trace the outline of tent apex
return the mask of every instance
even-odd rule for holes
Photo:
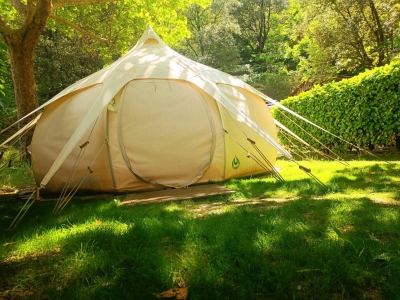
[[[157,34],[154,30],[151,25],[148,24],[141,38],[144,44],[150,42],[156,42],[160,44],[164,44],[160,37]]]

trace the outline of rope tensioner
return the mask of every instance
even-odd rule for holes
[[[272,172],[272,176],[274,176],[276,180],[283,182],[284,182],[284,180],[282,176],[278,173],[271,163],[262,153],[256,145],[255,146],[256,142],[246,136],[248,140],[260,155],[262,159],[266,162],[269,167],[266,166],[260,159],[255,156],[240,143],[225,129],[224,128],[224,132],[234,140],[243,150],[247,152],[247,153],[246,157],[251,158],[261,167],[267,171]]]
[[[91,142],[87,141],[78,147],[82,148],[81,149],[87,146],[87,145]]]
[[[86,169],[87,172],[83,173],[69,192],[70,193],[66,194],[68,188],[71,184],[72,183],[73,175],[74,175],[78,165],[77,161],[75,165],[75,170],[72,170],[72,176],[70,176],[68,182],[66,182],[63,191],[60,196],[57,203],[56,207],[54,209],[53,213],[55,214],[59,213],[63,210],[79,189],[89,174],[91,174],[95,171],[91,168],[98,157],[104,146],[108,144],[108,142],[106,138],[104,142],[102,145],[94,158],[92,162]],[[80,147],[82,151],[82,145],[87,146],[88,142],[88,141],[80,146]],[[81,156],[78,156],[77,160],[81,158]]]
[[[294,161],[297,165],[298,164],[300,170],[301,169],[303,171],[311,178],[322,187],[326,189],[328,189],[328,187],[320,180],[313,174],[312,175],[311,169],[305,167],[297,163],[298,162]]]

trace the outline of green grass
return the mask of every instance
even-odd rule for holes
[[[0,191],[13,191],[17,188],[22,188],[34,186],[33,174],[29,162],[19,162],[19,154],[18,150],[14,149],[5,152],[3,156],[0,160]],[[11,166],[8,165],[11,159]]]
[[[277,161],[286,183],[276,183],[271,177],[230,180],[223,185],[238,190],[234,195],[177,202],[118,208],[119,198],[104,200],[73,200],[60,216],[52,216],[53,202],[35,203],[15,231],[0,231],[0,298],[11,299],[29,298],[38,299],[157,299],[155,294],[184,283],[189,286],[189,299],[400,299],[400,158],[391,156],[393,163],[359,160],[351,161],[349,168],[334,162],[316,161],[302,163],[329,186],[327,191],[313,183],[310,178],[295,165],[285,161]],[[0,228],[7,228],[22,205],[17,203],[0,203]]]

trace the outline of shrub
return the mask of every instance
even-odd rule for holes
[[[400,132],[400,62],[392,64],[370,70],[355,77],[338,82],[333,82],[322,86],[318,86],[297,96],[285,99],[280,103],[320,126],[350,142],[359,146],[372,148],[376,145],[381,146],[394,144],[396,139]],[[295,120],[295,122],[316,138],[329,147],[336,149],[345,149],[345,144],[336,138],[300,120]],[[315,146],[321,148],[315,140],[310,141],[309,136],[286,117],[295,118],[278,108],[273,108],[273,114],[275,118],[297,134]]]

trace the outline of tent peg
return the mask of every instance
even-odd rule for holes
[[[36,187],[35,194],[35,200],[38,201],[40,200],[40,191],[41,187]]]

